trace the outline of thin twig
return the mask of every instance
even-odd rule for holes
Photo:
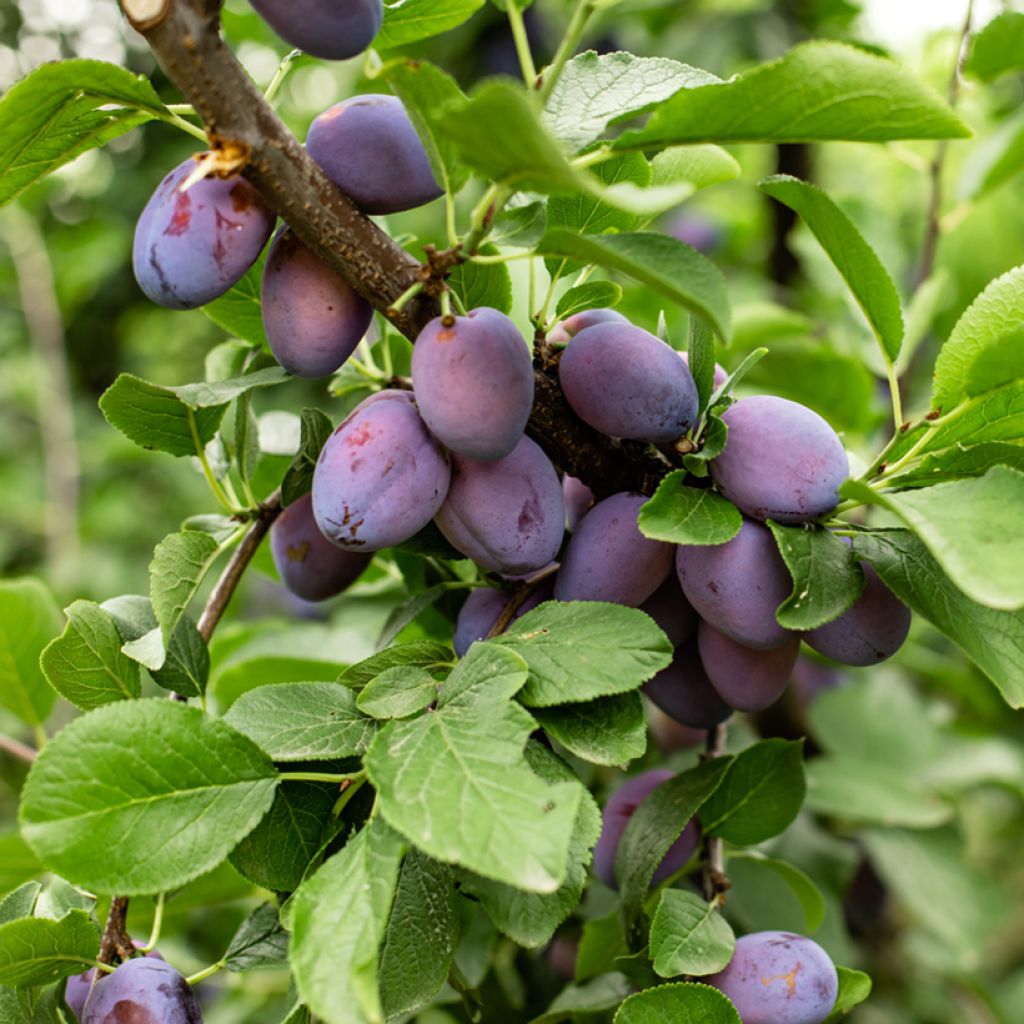
[[[703,897],[709,902],[722,903],[730,885],[724,866],[724,850],[722,838],[708,835],[704,840],[704,848],[702,880]],[[706,761],[724,755],[726,747],[727,726],[723,722],[708,731],[706,750],[703,757]]]
[[[485,639],[490,639],[503,633],[514,619],[519,611],[526,602],[539,588],[543,583],[558,571],[560,564],[556,562],[545,567],[525,581],[521,582],[511,599],[503,609],[489,631]]]
[[[113,965],[132,958],[137,953],[126,928],[126,920],[129,901],[127,897],[113,897],[111,904],[109,914],[101,941],[98,959],[100,963]]]
[[[31,764],[39,754],[36,749],[13,738],[5,735],[0,735],[0,749],[18,759]]]

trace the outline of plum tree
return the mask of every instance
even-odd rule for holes
[[[615,862],[620,840],[637,807],[660,785],[673,777],[673,772],[667,769],[654,769],[628,779],[606,802],[602,812],[602,830],[593,854],[594,871],[599,879],[613,889],[619,888],[615,871]],[[697,849],[701,833],[696,821],[691,818],[654,872],[652,884],[659,883],[683,867]]]
[[[182,976],[165,961],[146,958],[137,958],[124,962],[111,974],[95,986],[81,1017],[82,1024],[202,1024],[202,1016],[194,994]]]
[[[711,684],[701,661],[696,641],[691,640],[676,648],[671,664],[644,684],[643,692],[660,710],[678,722],[696,729],[708,730],[727,720],[733,711]]]
[[[326,538],[346,550],[369,552],[403,542],[423,528],[439,510],[448,492],[451,474],[446,454],[424,426],[409,392],[382,391],[364,400],[335,430],[323,447],[314,472],[312,490],[313,511],[317,526]]]
[[[687,366],[673,349],[653,335],[628,323],[602,322],[585,328],[573,337],[559,362],[559,379],[566,398],[576,414],[589,425],[609,436],[653,442],[671,442],[682,436],[693,422],[698,410],[696,386]]]
[[[609,601],[636,607],[648,599],[664,581],[672,568],[672,545],[645,537],[637,525],[637,514],[647,499],[643,495],[621,492],[599,502],[580,521],[568,544],[556,579],[554,592],[556,599],[564,601],[582,600]]]
[[[532,573],[548,565],[556,556],[562,539],[565,514],[560,481],[552,464],[541,448],[529,438],[523,436],[511,453],[503,458],[485,462],[453,454],[451,486],[447,498],[437,513],[435,521],[443,534],[454,547],[481,566],[509,577]]]
[[[251,0],[252,6],[283,40],[311,55],[330,60],[345,60],[356,56],[366,50],[379,30],[382,22],[383,8],[382,0]]]
[[[451,450],[476,460],[493,460],[509,455],[523,435],[533,402],[534,380],[530,351],[515,324],[501,312],[487,307],[472,310],[465,316],[435,318],[420,332],[413,350],[412,377],[420,413],[432,433]]]
[[[766,650],[757,650],[743,646],[702,620],[697,629],[698,651],[709,680],[726,703],[737,711],[754,712],[763,710],[775,702],[782,694],[789,680],[799,652],[800,640],[798,635],[792,634],[780,646]]]
[[[764,931],[743,936],[737,940],[733,958],[724,970],[701,980],[723,992],[734,1003],[743,1024],[822,1024],[830,1014],[838,996],[838,977],[836,969],[828,955],[819,945],[810,939],[796,934],[778,931]]]
[[[290,504],[276,520],[270,532],[270,549],[275,566],[285,586],[294,594],[308,601],[322,601],[339,594],[354,582],[372,561],[372,555],[341,549],[324,537],[317,526],[313,513],[311,494],[307,494]]]
[[[712,546],[679,545],[676,552],[676,567],[682,590],[699,615],[718,630],[744,646],[762,650],[778,647],[787,641],[789,634],[775,619],[775,610],[789,595],[792,588],[791,577],[778,551],[770,531],[759,523],[745,518],[738,534],[728,542]]]
[[[554,345],[565,345],[578,333],[585,328],[601,323],[611,323],[629,324],[629,320],[625,316],[613,309],[607,308],[598,308],[582,311],[571,316],[560,322],[547,336],[547,340]]]
[[[132,256],[135,277],[143,292],[158,305],[179,310],[200,307],[227,292],[256,261],[271,233],[276,218],[253,187],[241,176],[226,178],[206,177],[182,191],[181,186],[197,166],[190,157],[165,176],[137,219]]]
[[[804,641],[816,651],[841,663],[854,666],[866,666],[879,663],[894,655],[908,636],[911,620],[911,612],[886,586],[872,567],[866,563],[861,563],[865,576],[865,587],[857,601],[844,613],[836,619],[804,634]]]
[[[594,504],[596,499],[591,489],[578,478],[566,474],[563,478],[563,494],[566,510],[566,527],[571,533],[586,513]]]
[[[729,428],[725,449],[711,464],[711,474],[719,490],[748,516],[759,520],[772,519],[782,523],[806,522],[831,511],[839,502],[838,488],[849,474],[848,458],[839,437],[821,416],[801,404],[771,395],[760,395],[742,399],[726,410],[722,418]]]
[[[439,197],[444,192],[436,181],[426,152],[401,101],[389,95],[367,94],[353,97],[334,105],[314,119],[308,132],[306,145],[309,153],[321,166],[329,179],[367,213],[386,214],[414,208]]]
[[[262,319],[271,350],[282,367],[295,376],[317,378],[334,373],[355,350],[372,322],[373,308],[310,250],[289,230],[283,230],[275,239],[268,253],[261,284]]]
[[[689,639],[697,628],[698,618],[692,606],[683,594],[675,573],[670,571],[664,583],[640,606],[641,610],[652,617],[657,624],[668,637],[674,648]]]
[[[462,657],[474,641],[485,639],[513,597],[511,593],[487,587],[473,589],[461,607],[456,620],[453,642],[453,647],[457,656]],[[514,621],[553,596],[551,580],[546,580],[528,596],[512,617]]]

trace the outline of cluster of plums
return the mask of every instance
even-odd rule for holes
[[[194,993],[182,976],[154,951],[121,963],[112,974],[100,974],[95,968],[83,974],[69,978],[66,983],[65,1000],[81,1024],[202,1024],[202,1016]]]
[[[838,996],[838,978],[836,969],[827,953],[811,939],[791,933],[766,931],[746,935],[738,939],[732,959],[721,972],[698,979],[717,988],[731,1000],[744,1024],[821,1024],[831,1012]],[[615,860],[620,840],[636,808],[659,786],[673,776],[668,769],[655,769],[630,778],[609,799],[604,806],[601,836],[594,850],[594,870],[600,880],[616,889]],[[655,885],[677,873],[689,863],[700,843],[700,828],[695,818],[687,824],[656,870],[652,880]]]

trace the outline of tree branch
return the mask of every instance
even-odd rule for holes
[[[166,74],[202,117],[212,146],[245,155],[245,174],[266,201],[286,222],[300,239],[411,340],[439,313],[438,301],[425,290],[408,299],[399,311],[388,312],[393,303],[421,278],[421,266],[364,215],[326,177],[264,99],[219,36],[219,0],[119,0],[128,20],[146,39]],[[643,446],[620,445],[586,426],[573,414],[560,391],[554,370],[539,356],[536,371],[536,400],[527,430],[558,467],[583,480],[600,497],[625,489],[651,494],[667,468]]]
[[[107,921],[102,938],[98,958],[100,963],[112,965],[132,958],[136,951],[130,936],[126,929],[126,918],[129,901],[127,897],[113,897]]]
[[[724,896],[730,887],[730,883],[724,868],[724,850],[722,838],[717,837],[705,837],[702,877],[703,894],[706,901],[719,903],[723,902]],[[708,731],[706,750],[703,759],[708,760],[724,755],[726,747],[727,727],[723,722]]]

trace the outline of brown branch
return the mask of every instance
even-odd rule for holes
[[[440,312],[437,300],[427,289],[407,300],[400,312],[388,314],[391,304],[422,278],[420,265],[365,216],[327,178],[269,106],[220,37],[218,0],[119,0],[128,20],[146,39],[166,74],[202,117],[212,146],[248,153],[245,174],[266,201],[289,225],[298,237],[411,340]],[[536,368],[536,400],[527,430],[560,468],[583,480],[600,497],[623,489],[651,493],[667,467],[642,446],[620,445],[583,424],[572,412],[562,396],[555,373]],[[428,266],[444,254],[428,255]]]
[[[708,835],[704,840],[704,848],[702,878],[702,887],[704,898],[709,902],[722,903],[725,895],[731,885],[724,869],[724,848],[722,838]],[[726,746],[727,727],[723,722],[708,731],[706,750],[703,759],[708,760],[724,755]]]
[[[98,957],[99,963],[114,965],[136,956],[136,950],[126,929],[126,920],[128,905],[128,897],[113,897],[108,917],[102,938]]]
[[[515,618],[520,609],[532,594],[547,580],[558,571],[560,565],[556,562],[540,570],[528,579],[520,582],[511,599],[503,609],[486,635],[485,639],[490,639],[503,633]]]
[[[279,489],[259,505],[252,524],[235,550],[208,598],[197,624],[197,628],[205,643],[209,642],[246,569],[273,523],[282,512],[281,497]]]
[[[4,735],[0,735],[0,749],[10,755],[20,760],[30,764],[35,761],[38,753],[34,748],[29,746],[14,738]]]

